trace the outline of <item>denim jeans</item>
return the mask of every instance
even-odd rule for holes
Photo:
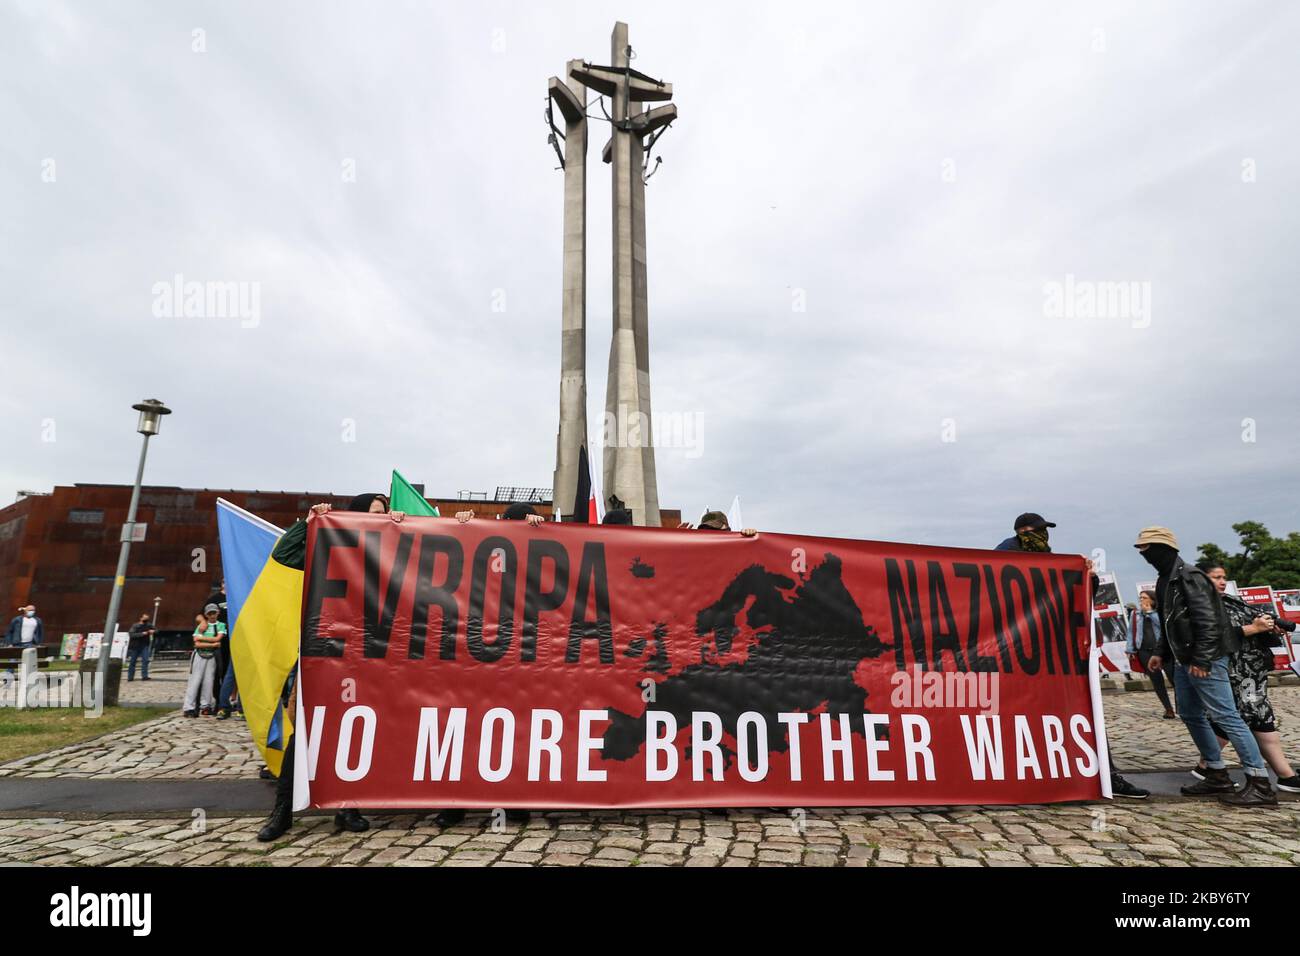
[[[1267,769],[1256,740],[1237,710],[1229,681],[1226,656],[1213,661],[1207,678],[1193,677],[1183,665],[1174,664],[1173,679],[1178,710],[1207,766],[1212,769],[1224,769],[1225,763],[1211,721],[1223,730],[1239,756],[1248,776],[1267,776]]]
[[[133,680],[138,659],[142,665],[142,678],[149,679],[150,644],[146,642],[137,646],[128,646],[128,680]]]
[[[237,684],[234,664],[232,659],[227,665],[225,673],[217,699],[218,707],[222,709],[229,709],[242,710],[242,706],[235,704],[232,709],[231,698],[237,691]]]

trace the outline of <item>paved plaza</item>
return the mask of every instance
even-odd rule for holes
[[[463,825],[442,830],[428,813],[371,813],[372,828],[364,834],[334,833],[331,814],[305,814],[281,840],[269,845],[254,840],[265,813],[255,809],[261,791],[269,811],[273,785],[256,779],[260,763],[242,720],[185,719],[178,712],[118,732],[0,766],[0,794],[102,781],[105,802],[121,788],[163,796],[174,791],[182,806],[159,812],[83,810],[36,815],[32,811],[0,810],[0,863],[115,865],[472,866],[584,865],[589,866],[1026,866],[1293,866],[1300,862],[1300,801],[1285,794],[1280,809],[1247,811],[1228,809],[1211,800],[1156,796],[1148,801],[1005,807],[778,810],[548,812],[521,827],[484,812],[471,812]],[[1127,692],[1104,697],[1113,758],[1124,772],[1187,771],[1197,758],[1181,722],[1163,720],[1153,693]],[[122,685],[124,702],[174,703],[183,691],[183,667],[163,664],[149,681]],[[1300,686],[1282,686],[1272,690],[1289,756],[1300,760]],[[217,794],[221,785],[240,789],[240,809],[202,803],[202,794]],[[151,786],[131,788],[130,781],[148,781]],[[193,807],[183,801],[198,793]]]

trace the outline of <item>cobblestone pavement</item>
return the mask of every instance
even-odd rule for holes
[[[1152,801],[1138,803],[935,809],[834,809],[792,814],[778,811],[729,811],[725,816],[701,811],[555,812],[537,816],[523,829],[483,813],[470,813],[464,825],[440,831],[429,814],[378,814],[369,832],[334,834],[330,815],[306,815],[278,843],[267,846],[253,839],[262,819],[224,813],[220,807],[197,808],[193,817],[0,819],[0,862],[111,865],[396,865],[400,866],[639,865],[731,866],[772,865],[1109,866],[1300,865],[1300,801],[1287,801],[1277,810],[1240,812],[1209,801]],[[253,779],[261,764],[241,720],[185,719],[176,713],[103,737],[3,765],[0,776],[180,779]],[[1125,770],[1188,768],[1197,757],[1181,721],[1164,721],[1154,694],[1129,692],[1104,697],[1114,760]],[[1289,754],[1300,760],[1300,686],[1272,690]],[[158,693],[151,683],[129,685],[129,695]]]
[[[246,723],[238,719],[219,721],[212,718],[185,718],[178,713],[137,724],[127,729],[0,765],[0,777],[141,778],[191,779],[213,777],[255,778],[262,762],[250,738]]]
[[[794,815],[732,811],[723,816],[696,811],[550,813],[522,827],[503,823],[495,827],[484,813],[469,814],[465,825],[441,831],[427,814],[379,816],[366,834],[334,833],[330,817],[304,817],[278,844],[260,844],[253,838],[261,821],[247,817],[227,819],[0,820],[0,862],[102,865],[451,866],[904,866],[1293,866],[1300,862],[1300,804],[1290,802],[1277,811],[1240,811],[1201,801],[1133,806],[1054,806],[928,810],[833,810]]]
[[[1113,762],[1121,771],[1190,768],[1198,761],[1199,755],[1182,720],[1163,720],[1163,709],[1153,692],[1126,692],[1103,696],[1103,705],[1106,713],[1107,735]],[[1270,687],[1269,695],[1274,707],[1286,754],[1294,762],[1300,762],[1300,685]],[[1237,761],[1230,747],[1225,758],[1231,765]]]
[[[149,681],[142,680],[139,670],[134,681],[128,682],[124,674],[120,686],[119,701],[124,703],[143,704],[174,704],[179,708],[183,703],[189,671],[188,661],[168,661],[151,662]]]

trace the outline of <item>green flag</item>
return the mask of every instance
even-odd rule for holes
[[[430,504],[397,470],[393,470],[391,483],[390,506],[392,510],[416,516],[440,516],[438,509]]]

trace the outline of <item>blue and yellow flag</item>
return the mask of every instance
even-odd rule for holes
[[[288,533],[223,499],[217,499],[218,525],[225,579],[231,650],[241,702],[252,737],[270,770],[279,776],[285,744],[292,732],[292,715],[286,714],[280,700],[284,685],[298,658],[303,580],[302,561],[284,563],[285,538],[305,538],[298,524]]]

